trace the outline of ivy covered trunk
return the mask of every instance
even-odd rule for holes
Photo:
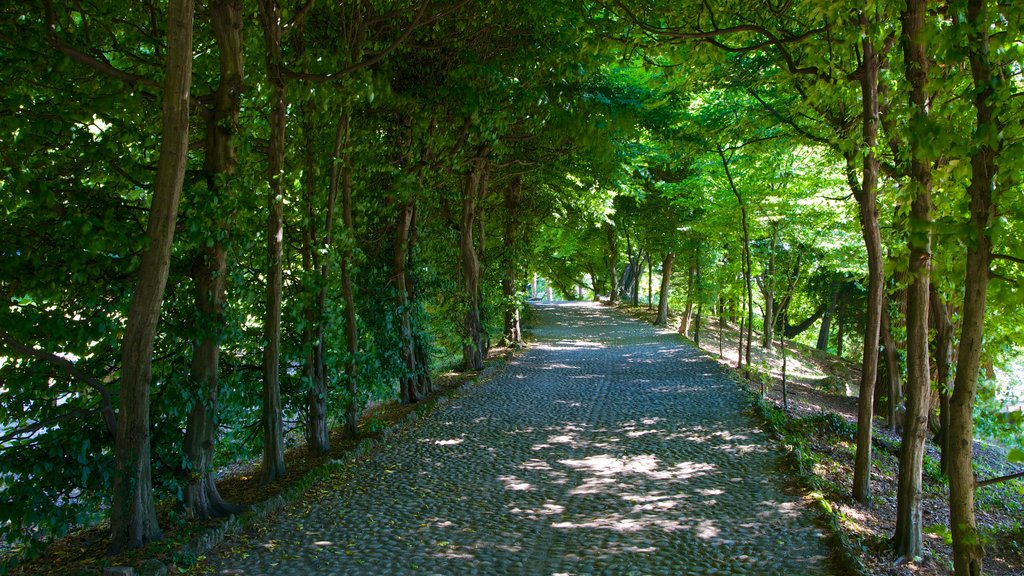
[[[192,0],[170,0],[167,33],[166,72],[163,88],[163,122],[160,151],[147,230],[148,243],[142,257],[122,343],[122,360],[119,416],[115,446],[115,464],[111,510],[111,552],[137,548],[161,537],[153,502],[151,468],[150,423],[150,387],[154,340],[169,270],[171,248],[187,160],[194,6]]]
[[[282,258],[283,254],[283,189],[286,115],[285,88],[281,57],[281,12],[277,0],[259,0],[260,14],[265,36],[268,81],[271,86],[270,97],[270,139],[268,149],[268,165],[267,272],[266,303],[264,326],[265,345],[263,359],[262,421],[263,435],[262,482],[269,483],[283,476],[285,469],[282,412],[280,385],[280,333],[283,280]]]
[[[912,200],[908,234],[909,262],[908,271],[911,281],[908,291],[907,330],[907,409],[900,451],[897,485],[897,502],[896,525],[893,542],[897,556],[911,562],[923,553],[923,519],[921,506],[923,461],[931,402],[931,383],[929,361],[929,323],[928,318],[930,294],[932,205],[930,161],[915,134],[910,134]],[[925,0],[907,0],[905,10],[901,13],[905,74],[910,86],[911,125],[921,129],[927,126],[929,99],[926,86],[929,64],[923,37],[926,6]]]
[[[862,101],[862,126],[863,144],[862,181],[858,187],[855,177],[851,180],[851,186],[859,205],[861,226],[868,258],[868,299],[863,350],[861,379],[859,389],[855,463],[852,493],[854,499],[862,503],[867,503],[870,495],[870,473],[872,454],[873,397],[877,374],[879,341],[882,306],[884,299],[884,275],[882,245],[878,221],[877,190],[879,163],[876,152],[879,117],[878,84],[882,56],[878,54],[873,43],[872,24],[863,11],[860,17],[865,36],[862,41],[862,62],[859,73]],[[855,155],[847,154],[847,178],[851,176]]]
[[[657,317],[654,325],[663,326],[667,325],[669,309],[668,302],[669,298],[672,269],[675,258],[675,252],[668,252],[663,256],[662,269],[662,276],[659,296],[658,313]]]

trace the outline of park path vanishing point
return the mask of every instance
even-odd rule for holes
[[[542,575],[727,574],[796,576],[826,574],[824,537],[800,496],[783,488],[788,478],[779,471],[781,455],[745,412],[745,395],[718,365],[675,337],[595,303],[536,304],[531,347],[496,375],[397,434],[369,458],[353,461],[336,491],[315,502],[299,500],[273,518],[269,527],[247,540],[229,542],[210,553],[200,567],[216,574],[283,576],[421,574]]]

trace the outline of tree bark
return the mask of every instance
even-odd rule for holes
[[[895,432],[897,428],[897,412],[902,400],[901,379],[902,371],[892,330],[888,306],[884,306],[881,317],[881,333],[884,338],[884,355],[888,387],[887,424],[889,430]]]
[[[679,333],[688,337],[692,315],[694,298],[694,287],[698,264],[696,256],[696,250],[691,256],[690,263],[687,274],[687,299],[686,304],[679,328]]]
[[[414,202],[410,200],[402,203],[399,209],[393,246],[392,280],[395,286],[397,302],[400,318],[400,353],[405,369],[400,378],[400,398],[403,403],[414,403],[423,399],[419,393],[416,376],[418,368],[413,330],[412,312],[406,273],[407,259],[406,255],[412,223],[414,208]]]
[[[196,290],[195,303],[198,314],[207,325],[200,340],[194,345],[190,379],[197,391],[197,399],[188,416],[184,444],[189,470],[189,480],[184,489],[184,506],[192,516],[204,519],[238,513],[244,508],[226,502],[219,494],[212,468],[216,451],[220,340],[223,330],[227,267],[227,254],[224,242],[216,232],[226,232],[229,226],[224,218],[218,218],[218,230],[212,230],[213,244],[198,256],[192,272]],[[241,91],[244,87],[242,38],[243,6],[239,0],[215,0],[210,3],[209,10],[219,52],[220,79],[211,109],[207,111],[206,142],[204,168],[207,178],[207,187],[216,196],[230,194],[230,189],[223,187],[221,180],[234,174],[237,161],[233,137],[237,129]]]
[[[307,301],[304,309],[305,325],[302,332],[302,348],[305,352],[303,375],[307,385],[305,406],[306,416],[305,437],[308,449],[318,455],[327,453],[330,448],[329,433],[327,425],[327,389],[325,377],[321,326],[325,312],[320,306],[320,290],[307,285],[303,294]],[[314,152],[315,144],[312,135],[314,129],[311,116],[316,112],[308,101],[302,105],[302,120],[305,139],[304,164],[302,177],[304,191],[305,227],[301,252],[304,277],[311,281],[318,275],[323,266],[318,242],[316,220],[316,186]]]
[[[908,270],[911,280],[908,290],[907,333],[907,411],[901,445],[897,483],[897,513],[893,544],[898,557],[911,561],[923,554],[922,528],[923,522],[921,505],[923,460],[931,403],[928,320],[930,294],[932,201],[931,196],[932,177],[928,159],[916,134],[910,133],[912,201],[908,234],[909,262]],[[907,0],[901,16],[905,73],[910,88],[911,126],[924,127],[929,113],[927,78],[929,65],[923,31],[926,14],[926,0]]]
[[[487,168],[486,156],[473,160],[473,166],[466,177],[463,195],[463,205],[460,247],[462,269],[467,302],[467,309],[464,320],[463,368],[468,371],[481,371],[484,366],[484,357],[483,328],[480,317],[480,265],[473,239],[473,231],[478,199],[485,184]]]
[[[154,506],[152,491],[150,431],[150,386],[154,339],[169,270],[171,248],[187,160],[194,4],[191,0],[170,0],[168,10],[166,73],[164,77],[161,145],[147,229],[148,246],[143,253],[122,343],[122,364],[119,417],[115,447],[115,465],[111,512],[111,552],[137,548],[161,537]]]
[[[669,294],[670,290],[672,269],[675,258],[675,252],[667,252],[663,258],[661,283],[659,297],[658,315],[654,325],[663,326],[667,325],[669,310]]]
[[[346,366],[345,370],[348,398],[345,413],[345,432],[348,437],[353,438],[358,437],[358,420],[360,412],[360,403],[358,397],[358,368],[359,340],[355,299],[351,276],[351,270],[356,233],[353,219],[352,204],[353,187],[350,144],[350,114],[345,110],[339,119],[336,134],[331,175],[331,195],[336,197],[340,185],[342,195],[342,219],[346,236],[345,247],[341,255],[341,263],[342,295],[345,308],[345,330],[347,350]]]
[[[268,149],[268,160],[267,279],[264,331],[265,345],[263,359],[262,421],[264,441],[262,463],[262,482],[268,484],[281,477],[285,470],[282,412],[280,392],[280,332],[283,280],[283,190],[286,114],[285,89],[281,57],[282,21],[278,0],[259,0],[260,15],[265,37],[267,74],[270,87],[270,139]]]
[[[603,225],[605,229],[608,245],[609,253],[609,270],[610,274],[609,278],[610,282],[609,303],[613,304],[617,302],[618,296],[618,286],[617,282],[618,278],[617,269],[617,255],[618,251],[616,239],[616,232],[615,227],[611,224],[606,222]],[[536,286],[534,290],[536,293]]]
[[[773,333],[776,313],[774,283],[777,239],[778,235],[778,224],[774,223],[772,227],[772,234],[770,238],[768,268],[759,284],[765,304],[764,309],[764,323],[762,337],[762,348],[771,349],[774,337]]]
[[[520,319],[520,304],[517,287],[517,280],[520,275],[520,266],[518,260],[519,245],[521,241],[520,234],[520,206],[522,198],[522,177],[516,176],[506,190],[504,199],[505,219],[502,286],[504,305],[504,319],[503,342],[509,346],[518,346],[522,344],[522,333]],[[596,277],[591,272],[595,297],[598,289]]]
[[[868,302],[860,387],[859,391],[855,465],[852,495],[858,502],[867,503],[870,496],[870,472],[872,456],[873,397],[877,373],[881,312],[884,295],[884,272],[877,206],[877,189],[879,162],[876,153],[879,116],[878,84],[882,58],[873,45],[871,26],[866,13],[862,11],[860,17],[864,35],[862,42],[862,64],[859,76],[862,99],[862,124],[863,144],[862,181],[860,186],[852,186],[860,208],[860,219],[868,257],[869,280],[868,285]],[[854,159],[852,155],[847,155],[848,168]]]
[[[744,278],[747,312],[747,326],[745,358],[748,369],[751,362],[751,347],[753,315],[752,288],[752,266],[750,248],[750,240],[746,205],[733,180],[728,161],[721,146],[718,146],[718,152],[729,182],[732,191],[737,200],[741,215],[741,227],[743,246],[744,270]]]
[[[950,378],[951,374],[953,352],[952,347],[953,327],[949,309],[932,282],[930,289],[930,308],[929,315],[930,323],[935,332],[934,343],[934,361],[936,368],[936,382],[940,399],[939,422],[939,430],[936,440],[940,450],[940,470],[945,476],[948,472],[949,452],[948,444],[949,430],[949,405],[951,386]]]
[[[976,482],[972,468],[973,448],[973,423],[972,414],[980,368],[987,292],[992,254],[991,226],[995,215],[994,191],[997,174],[996,151],[993,135],[1000,133],[995,107],[994,73],[988,55],[989,46],[987,5],[985,0],[967,0],[967,51],[974,87],[974,106],[976,113],[975,137],[980,140],[971,158],[972,173],[969,186],[971,239],[968,243],[964,299],[956,373],[950,404],[949,452],[950,524],[953,540],[954,568],[956,576],[979,576],[982,571],[983,551],[977,528],[974,505]]]

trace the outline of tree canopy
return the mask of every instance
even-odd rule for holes
[[[905,449],[922,444],[931,413],[940,412],[944,467],[948,461],[957,574],[979,574],[970,445],[975,429],[1022,451],[1021,412],[1004,409],[1019,400],[1024,332],[1024,152],[1024,4],[990,1],[760,2],[369,0],[345,3],[232,0],[145,2],[43,0],[0,7],[0,207],[0,293],[6,304],[0,311],[0,539],[29,553],[71,529],[112,518],[112,549],[133,548],[160,537],[153,501],[175,500],[191,517],[208,518],[238,511],[217,493],[213,472],[225,464],[262,455],[266,482],[283,475],[285,439],[327,452],[329,428],[344,424],[351,435],[365,406],[383,400],[417,402],[431,395],[433,372],[450,367],[478,370],[492,345],[521,345],[520,315],[541,277],[559,298],[652,301],[701,313],[741,321],[749,374],[750,345],[771,347],[780,333],[863,364],[856,499],[869,498],[873,399],[885,398],[890,424],[905,404]],[[902,556],[919,556],[922,522],[912,500],[921,454],[909,450],[901,462],[910,508],[894,539]]]

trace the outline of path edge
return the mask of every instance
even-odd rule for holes
[[[288,505],[297,501],[321,480],[333,473],[341,470],[354,461],[368,456],[385,446],[395,436],[409,429],[425,417],[461,397],[461,393],[490,380],[528,349],[528,344],[511,352],[510,356],[485,368],[447,394],[421,403],[401,419],[384,429],[375,437],[362,439],[355,448],[312,469],[292,486],[261,502],[251,505],[243,514],[231,516],[220,524],[205,530],[184,544],[172,549],[169,554],[173,565],[189,570],[203,556],[224,542],[227,538],[241,533],[250,527],[260,523]],[[138,572],[139,576],[162,576],[168,574],[169,565],[155,565],[158,561],[148,560],[143,570]]]

